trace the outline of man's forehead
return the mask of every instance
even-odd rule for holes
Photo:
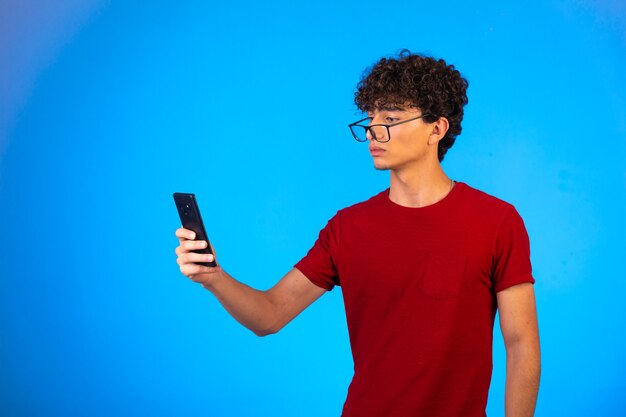
[[[417,108],[409,105],[396,105],[390,104],[392,105],[384,105],[375,107],[372,109],[368,110],[368,113],[373,113],[394,112],[414,112],[418,110]]]

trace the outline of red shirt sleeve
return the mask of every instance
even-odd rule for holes
[[[513,206],[509,206],[502,219],[496,233],[494,245],[492,282],[496,293],[512,286],[526,282],[535,283],[532,273],[530,258],[530,249],[529,238],[525,226],[521,217],[517,211]]]
[[[316,285],[329,291],[336,285],[340,285],[337,269],[337,264],[339,252],[340,232],[340,212],[338,212],[327,224],[320,232],[317,240],[304,258],[301,259],[294,267],[298,269],[312,282]]]

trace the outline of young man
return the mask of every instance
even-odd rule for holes
[[[447,177],[440,164],[461,130],[467,83],[456,69],[443,61],[403,51],[398,57],[381,59],[359,83],[354,103],[369,116],[349,126],[355,139],[368,142],[376,170],[390,170],[390,187],[367,200],[339,211],[324,227],[311,250],[273,289],[258,291],[235,280],[222,269],[199,266],[193,263],[213,259],[190,251],[205,246],[207,242],[195,241],[193,232],[180,228],[176,232],[181,244],[176,250],[181,272],[211,291],[234,318],[260,336],[276,333],[315,300],[338,284],[342,287],[355,370],[342,413],[344,417],[375,416],[484,417],[492,369],[492,335],[496,309],[500,310],[500,324],[507,351],[505,409],[507,417],[534,415],[540,372],[539,341],[528,238],[522,219],[512,205]]]

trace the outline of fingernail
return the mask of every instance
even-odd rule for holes
[[[207,261],[213,261],[213,255],[207,255],[206,257]]]
[[[194,239],[194,234],[192,233],[189,234],[189,239]]]

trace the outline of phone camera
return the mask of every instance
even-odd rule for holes
[[[179,211],[183,213],[184,215],[188,215],[189,213],[190,205],[185,203],[180,203],[182,204],[178,204],[178,207]]]

